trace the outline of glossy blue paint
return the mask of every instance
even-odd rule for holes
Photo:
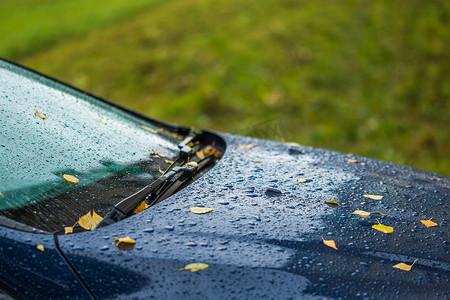
[[[94,231],[58,237],[61,249],[98,298],[128,298],[132,296],[150,298],[188,299],[273,298],[283,299],[314,298],[382,298],[401,297],[444,298],[449,296],[448,218],[449,204],[449,178],[389,163],[361,158],[362,162],[357,164],[347,162],[346,155],[314,148],[293,146],[262,140],[220,134],[227,142],[227,150],[222,160],[201,178],[183,190],[144,212],[107,227]],[[136,240],[136,244],[131,251],[120,250],[113,243],[115,238],[128,235]],[[178,272],[179,268],[194,262],[208,263],[211,267],[198,273]],[[366,219],[348,214],[354,210],[390,212],[387,216],[372,216]],[[395,229],[389,236],[371,228],[376,218]],[[198,215],[190,212],[180,204],[190,206],[202,206],[214,208],[213,213]],[[410,273],[391,268],[398,262],[412,263],[415,258],[420,258]],[[419,223],[418,219],[429,219],[432,215],[439,227],[427,228]],[[321,235],[326,239],[335,239],[339,251],[323,246]],[[385,195],[381,201],[366,199],[364,193]],[[336,200],[341,206],[333,208],[323,203],[328,200]],[[268,188],[280,190],[282,194],[266,193]],[[243,144],[255,144],[252,149],[239,146]],[[307,178],[308,182],[298,183],[297,178]]]

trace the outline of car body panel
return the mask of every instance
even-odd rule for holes
[[[107,227],[89,232],[57,237],[63,252],[95,295],[100,298],[142,297],[199,299],[264,298],[370,298],[403,297],[444,298],[449,296],[449,277],[450,267],[448,249],[449,178],[395,164],[361,158],[361,163],[352,163],[346,160],[351,156],[324,150],[223,134],[218,134],[226,141],[227,150],[221,161],[202,177],[180,192],[139,214]],[[137,242],[130,252],[113,245],[116,237],[131,236]],[[195,262],[208,263],[210,267],[197,273],[179,272],[180,268]],[[213,212],[202,215],[194,214],[181,205],[213,207]],[[386,216],[375,214],[365,219],[349,213],[357,209],[373,212],[390,213]],[[394,227],[394,233],[386,234],[370,228],[378,222]],[[411,264],[415,259],[419,259],[409,273],[391,267],[400,262]],[[336,240],[337,251],[323,244],[321,237]],[[439,224],[435,227],[427,228],[418,221],[431,218]],[[364,193],[383,195],[383,200],[374,200],[363,197]],[[336,200],[340,206],[330,207],[323,202]],[[301,178],[307,178],[307,182],[296,182]]]

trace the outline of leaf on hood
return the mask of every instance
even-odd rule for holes
[[[140,127],[146,130],[155,134],[161,131],[162,129],[157,130],[157,131],[149,127],[142,125],[140,125]]]
[[[134,209],[134,213],[137,214],[143,211],[149,207],[149,205],[144,201],[143,201]]]
[[[100,118],[99,117],[96,121],[101,124],[103,125],[107,125],[107,123],[105,122]]]
[[[47,116],[43,114],[36,110],[35,113],[35,115],[41,118],[42,119],[46,119],[47,117]]]
[[[372,226],[372,228],[373,228],[384,233],[392,233],[394,231],[393,227],[392,227],[385,225],[381,224],[378,219],[376,219],[378,223],[378,224]]]
[[[249,149],[253,148],[255,145],[253,144],[243,144],[239,145],[240,148],[244,148]]]
[[[187,265],[183,268],[180,268],[179,271],[184,271],[197,272],[205,269],[209,267],[209,265],[204,263],[192,263]]]
[[[406,271],[410,271],[412,267],[416,262],[419,259],[417,259],[410,265],[408,265],[404,263],[399,263],[393,266],[393,268],[395,268]]]
[[[366,218],[370,216],[372,214],[379,213],[381,215],[385,216],[391,211],[388,211],[388,212],[384,214],[378,211],[376,212],[368,212],[361,210],[356,210],[353,212],[349,214],[354,214],[359,216],[362,217]]]
[[[75,184],[77,184],[79,181],[79,179],[72,175],[64,174],[62,176],[64,180],[65,180],[70,183]]]
[[[45,249],[43,245],[38,243],[37,245],[37,249],[43,252],[45,251]]]
[[[69,234],[73,233],[73,226],[71,227],[64,227],[65,233],[65,234]]]
[[[215,209],[203,207],[194,207],[188,208],[190,207],[183,205],[185,204],[180,203],[182,206],[186,208],[193,213],[198,214],[204,214],[212,212]]]
[[[298,184],[299,183],[303,183],[308,182],[308,180],[304,178],[300,179],[297,179]]]
[[[419,220],[422,224],[426,226],[427,228],[437,226],[438,224],[430,220],[434,217],[432,217],[428,220]]]
[[[117,245],[121,243],[130,244],[134,244],[136,243],[134,239],[133,239],[128,236],[121,238],[115,237],[115,241],[116,240],[114,244]]]
[[[324,236],[321,236],[324,244],[329,247],[334,248],[332,249],[338,250],[338,248],[337,248],[334,240],[326,240],[322,237]]]
[[[87,230],[94,230],[97,225],[103,218],[100,216],[94,211],[89,211],[87,214],[81,217],[80,218],[77,222],[81,227]]]
[[[328,206],[335,207],[340,206],[340,205],[337,201],[333,200],[328,200],[330,201],[325,201],[325,204],[330,205]]]
[[[376,195],[364,194],[363,196],[370,199],[376,200],[380,200],[385,196],[380,195]]]
[[[360,163],[363,161],[355,159],[351,158],[347,158],[347,161],[351,163]]]

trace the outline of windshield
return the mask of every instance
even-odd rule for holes
[[[184,137],[173,133],[151,122],[134,116],[88,95],[61,84],[0,60],[0,159],[0,215],[31,226],[48,231],[54,231],[65,226],[72,226],[79,218],[90,210],[94,210],[100,214],[105,213],[117,202],[147,185],[159,177],[169,162],[175,160],[179,152],[177,144]]]

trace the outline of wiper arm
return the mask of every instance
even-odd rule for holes
[[[193,167],[189,165],[185,167],[174,167],[170,170],[167,171],[150,185],[147,186],[116,204],[108,213],[96,227],[96,228],[100,228],[105,226],[110,225],[123,219],[132,214],[135,208],[148,196],[152,194],[156,191],[162,187],[176,175],[181,172],[181,176],[186,177],[192,173],[198,167]]]

